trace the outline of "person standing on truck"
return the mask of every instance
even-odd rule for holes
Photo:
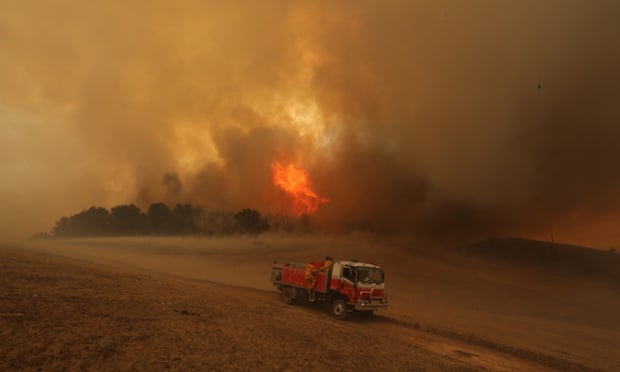
[[[306,267],[305,273],[305,277],[307,285],[308,299],[310,302],[314,302],[314,290],[316,283],[316,278],[315,276],[317,271],[315,267],[312,263],[308,263]]]
[[[329,272],[330,269],[332,264],[333,264],[333,260],[331,256],[326,256],[323,265],[322,265],[320,270]]]
[[[326,279],[325,292],[329,292],[331,288],[330,282],[331,284],[331,268],[333,264],[333,258],[330,256],[326,256],[323,264],[320,269],[321,271],[325,271],[326,273]]]

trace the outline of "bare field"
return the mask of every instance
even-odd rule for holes
[[[620,286],[609,283],[466,258],[409,242],[383,240],[365,236],[343,237],[285,238],[264,236],[256,238],[222,239],[142,238],[88,239],[4,244],[0,250],[3,292],[0,298],[0,354],[9,356],[0,361],[0,369],[177,369],[346,370],[363,369],[406,370],[416,369],[437,370],[485,369],[496,370],[620,370],[617,346],[620,340]],[[306,261],[320,259],[327,254],[344,259],[355,258],[384,265],[391,307],[372,320],[334,321],[320,308],[289,307],[280,303],[268,280],[272,261]]]

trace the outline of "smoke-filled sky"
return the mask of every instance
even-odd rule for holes
[[[620,245],[620,4],[617,0],[325,1],[51,1],[8,0],[0,5],[0,237],[20,236],[50,229],[60,216],[73,214],[92,205],[108,207],[131,202],[145,208],[151,202],[189,203],[213,210],[257,209],[264,213],[288,213],[292,204],[287,194],[273,183],[272,163],[278,162],[306,169],[317,194],[330,200],[312,218],[315,224],[332,231],[367,230],[439,237],[518,235],[608,247]]]

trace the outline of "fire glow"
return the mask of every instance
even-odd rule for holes
[[[279,162],[272,163],[274,185],[279,187],[292,196],[294,203],[294,212],[297,214],[312,214],[316,212],[321,205],[330,202],[330,199],[319,196],[311,187],[310,179],[306,170],[298,168],[291,164],[285,165]]]

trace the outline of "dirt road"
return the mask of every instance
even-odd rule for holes
[[[478,318],[477,333],[463,331],[457,322],[438,326],[423,315],[406,312],[407,307],[396,303],[396,309],[371,319],[355,318],[344,323],[331,319],[322,307],[292,307],[282,304],[267,282],[264,268],[260,275],[266,283],[255,286],[242,282],[257,280],[258,270],[248,262],[261,261],[265,250],[253,258],[247,249],[239,249],[237,254],[197,248],[186,242],[184,249],[168,250],[168,243],[159,246],[146,242],[93,241],[49,246],[27,246],[4,245],[0,252],[2,294],[0,298],[0,354],[8,356],[0,361],[1,370],[28,370],[85,369],[108,370],[128,369],[291,370],[480,370],[587,370],[593,368],[613,369],[613,359],[606,365],[584,363],[591,359],[568,353],[550,353],[535,347],[525,347],[522,338],[508,343],[482,326],[489,323]],[[317,252],[287,251],[286,247],[270,247],[269,252],[294,256]],[[227,284],[214,283],[210,276],[225,278],[242,277]],[[615,335],[613,330],[600,331],[601,344]],[[479,317],[481,313],[471,312],[470,318]],[[192,262],[202,269],[195,272]],[[434,305],[428,305],[425,311],[431,311]],[[236,262],[232,269],[223,269]]]

